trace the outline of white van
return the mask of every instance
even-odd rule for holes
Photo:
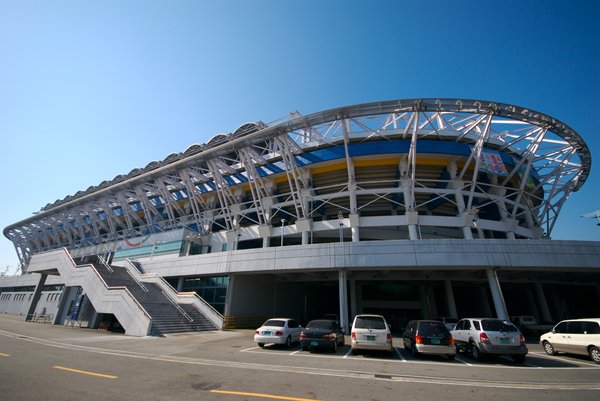
[[[600,318],[586,318],[561,321],[550,332],[543,334],[540,338],[540,342],[547,354],[554,355],[558,352],[562,352],[583,355],[587,355],[596,363],[600,364]]]

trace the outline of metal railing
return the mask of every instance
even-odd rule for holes
[[[165,298],[169,300],[174,307],[187,319],[190,324],[194,321],[181,307],[180,305],[179,305],[170,297],[163,291],[160,292],[165,296]]]
[[[142,290],[146,293],[148,293],[149,290],[131,273],[128,269],[124,268],[127,273]]]
[[[109,265],[105,259],[100,255],[97,255],[97,258],[100,263],[111,273],[115,272],[114,271]]]

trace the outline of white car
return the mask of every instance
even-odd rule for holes
[[[596,363],[600,364],[600,318],[589,318],[585,319],[577,319],[561,321],[550,332],[543,334],[540,338],[540,342],[547,354],[554,355],[558,352],[562,352],[583,355],[587,355]]]
[[[370,315],[364,314],[362,315],[356,315],[353,322],[351,332],[351,348],[353,353],[357,353],[361,350],[382,350],[391,353],[394,351],[390,327],[383,316],[379,315]]]
[[[289,348],[293,342],[300,342],[300,335],[302,328],[296,320],[288,318],[273,318],[268,320],[260,327],[255,332],[254,340],[258,345],[260,347],[264,347],[265,344],[284,344]]]

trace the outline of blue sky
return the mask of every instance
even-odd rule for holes
[[[202,143],[215,134],[229,132],[248,121],[270,122],[297,110],[304,114],[338,106],[381,100],[426,97],[451,97],[500,101],[534,109],[558,118],[576,130],[590,146],[593,159],[592,172],[585,186],[568,200],[552,233],[554,239],[600,240],[600,226],[580,215],[600,208],[600,1],[508,1],[468,0],[446,1],[212,1],[52,1],[0,0],[0,178],[3,190],[0,199],[0,229],[25,218],[48,203],[189,147],[192,143]],[[11,241],[0,237],[0,272],[18,262]]]

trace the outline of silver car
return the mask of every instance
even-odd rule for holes
[[[379,315],[371,315],[364,314],[355,316],[352,326],[351,333],[351,348],[353,353],[357,353],[361,350],[383,350],[392,353],[394,349],[393,347],[392,338],[390,327],[383,316]]]
[[[284,344],[289,348],[293,342],[300,342],[300,335],[302,328],[296,320],[288,318],[273,318],[268,320],[260,327],[255,332],[254,340],[258,345],[260,347],[264,347],[264,345],[269,343],[276,344]]]
[[[528,351],[523,334],[510,321],[493,318],[466,318],[459,321],[454,330],[451,331],[455,344],[457,353],[461,351],[470,352],[474,359],[478,361],[482,359],[484,355],[509,355],[517,363],[524,363]]]

